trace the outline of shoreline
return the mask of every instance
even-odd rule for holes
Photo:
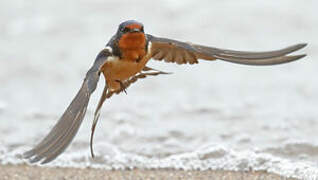
[[[51,167],[46,167],[23,165],[0,165],[0,176],[5,180],[14,180],[43,179],[47,180],[54,179],[75,179],[79,180],[84,179],[110,179],[114,180],[127,179],[191,179],[211,179],[234,180],[238,179],[251,180],[257,179],[268,180],[296,180],[293,178],[288,178],[282,177],[278,175],[261,171],[250,171],[246,172],[236,171],[211,170],[205,171],[194,171],[172,170],[166,170],[162,169],[154,170],[144,170],[140,169],[128,170],[109,170],[90,168],[73,168]]]

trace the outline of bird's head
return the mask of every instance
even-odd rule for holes
[[[144,29],[143,24],[137,21],[133,20],[128,20],[123,22],[119,25],[117,33],[123,35],[123,34],[140,33],[144,33]]]
[[[120,49],[137,49],[144,48],[146,44],[146,38],[144,32],[144,28],[143,24],[137,21],[133,20],[127,20],[129,21],[125,21],[120,24],[117,31],[118,44]]]

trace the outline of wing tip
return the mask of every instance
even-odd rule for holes
[[[34,151],[34,149],[27,151],[22,154],[22,158],[28,160],[26,161],[32,164],[37,163],[38,163],[42,165],[46,164],[52,161],[58,157],[56,156],[48,157],[44,157],[36,154]]]
[[[300,43],[295,46],[299,46],[298,47],[297,49],[301,49],[307,46],[309,44],[307,43]]]
[[[28,159],[34,155],[33,149],[29,150],[23,153],[22,156],[23,159]]]
[[[22,154],[22,158],[27,160],[29,163],[34,164],[32,163],[36,163],[40,161],[41,161],[42,157],[41,159],[40,157],[36,155],[35,150],[36,149],[33,149],[29,150],[25,152]]]
[[[295,60],[297,60],[303,58],[307,56],[307,54],[299,54],[301,55],[297,55],[293,56]]]

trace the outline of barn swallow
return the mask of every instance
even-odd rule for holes
[[[32,149],[24,153],[24,157],[30,160],[31,163],[38,162],[42,164],[50,162],[60,155],[68,146],[76,134],[83,120],[89,101],[91,95],[95,90],[101,73],[104,75],[106,83],[101,97],[94,114],[94,118],[91,131],[90,146],[92,158],[94,157],[93,148],[93,137],[96,125],[100,114],[100,110],[105,100],[109,98],[113,95],[122,92],[126,92],[126,88],[138,80],[146,77],[159,75],[168,73],[145,66],[150,59],[181,64],[197,64],[199,59],[211,61],[218,60],[247,65],[273,65],[287,63],[297,60],[306,56],[305,54],[299,55],[287,55],[306,46],[305,43],[293,45],[283,49],[265,52],[257,52],[237,51],[206,46],[164,38],[157,37],[149,34],[145,34],[143,24],[134,20],[129,20],[120,24],[116,33],[110,40],[105,47],[97,56],[92,66],[88,71],[79,91],[57,123],[45,138],[37,145]]]

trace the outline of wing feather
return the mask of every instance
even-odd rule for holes
[[[305,57],[305,54],[292,56],[287,55],[305,47],[307,44],[303,43],[287,47],[279,50],[262,52],[239,51],[224,49],[222,49],[195,44],[184,42],[174,40],[165,38],[161,38],[150,35],[147,35],[147,39],[151,42],[151,48],[152,58],[156,60],[160,60],[164,59],[165,62],[174,62],[178,64],[193,64],[198,63],[198,59],[210,60],[214,60],[218,59],[234,63],[250,65],[272,65],[286,63],[294,61],[299,59]]]
[[[24,157],[30,159],[30,163],[41,161],[42,164],[47,163],[53,160],[58,156],[66,149],[73,139],[77,132],[80,126],[85,115],[89,100],[91,95],[95,90],[99,79],[100,73],[100,69],[111,54],[108,49],[103,49],[98,55],[93,65],[87,73],[83,83],[80,89],[75,97],[71,103],[65,111],[62,116],[57,123],[45,138],[37,145],[32,149],[24,153]]]

